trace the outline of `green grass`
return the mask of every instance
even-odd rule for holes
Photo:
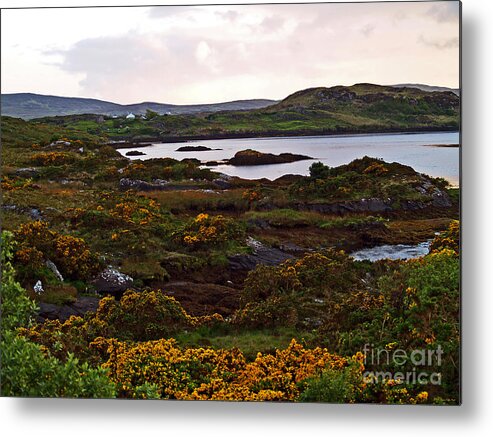
[[[246,213],[244,217],[247,221],[260,220],[264,220],[274,227],[281,227],[285,228],[294,227],[298,227],[321,224],[324,219],[323,215],[312,212],[299,211],[291,209],[278,209],[270,211],[251,211]]]
[[[453,202],[459,202],[460,200],[460,189],[458,188],[449,188],[448,190],[447,188],[447,193],[448,193]]]
[[[332,219],[328,221],[325,221],[318,226],[323,229],[327,229],[345,227],[354,227],[386,222],[387,220],[381,217],[367,216],[350,216],[346,217],[340,217]]]
[[[179,344],[184,347],[211,347],[215,349],[224,349],[239,348],[243,353],[247,359],[254,359],[258,352],[263,353],[273,353],[277,349],[285,349],[294,337],[297,341],[309,341],[314,335],[310,332],[301,332],[294,329],[260,330],[256,331],[228,332],[221,332],[212,328],[206,328],[202,327],[192,332],[186,333],[181,333],[175,336]]]

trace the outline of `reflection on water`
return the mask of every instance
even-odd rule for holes
[[[308,174],[308,168],[314,161],[321,161],[328,166],[336,166],[348,163],[355,159],[365,156],[381,158],[388,162],[398,162],[413,167],[416,171],[436,177],[444,177],[456,186],[459,182],[459,147],[423,147],[428,145],[459,144],[459,132],[437,132],[435,133],[356,135],[334,136],[288,137],[231,139],[192,141],[186,145],[195,146],[204,146],[219,150],[183,152],[175,151],[184,143],[162,143],[138,149],[147,154],[143,156],[129,157],[133,159],[145,159],[167,157],[177,159],[196,158],[202,161],[218,161],[232,158],[236,152],[250,148],[261,152],[279,154],[285,152],[309,155],[315,159],[285,164],[239,167],[224,165],[212,167],[213,170],[235,176],[251,179],[267,178],[272,180],[286,174]],[[130,149],[119,149],[120,153],[125,154]]]
[[[423,242],[416,245],[405,245],[401,244],[395,245],[386,245],[378,246],[353,252],[349,255],[358,261],[368,260],[373,262],[384,259],[389,259],[393,260],[418,258],[428,254],[431,241]]]

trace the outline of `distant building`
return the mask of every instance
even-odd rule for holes
[[[132,120],[136,118],[136,117],[133,113],[129,113],[126,117],[126,119]]]

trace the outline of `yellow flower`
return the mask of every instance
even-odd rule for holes
[[[196,217],[195,222],[199,223],[205,221],[209,218],[209,215],[205,213],[201,213]]]

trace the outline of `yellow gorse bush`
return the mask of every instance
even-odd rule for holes
[[[32,155],[31,160],[34,164],[39,165],[45,166],[52,165],[61,165],[70,163],[74,161],[74,157],[70,154],[63,152],[58,152],[52,151],[54,152],[42,152],[36,153]]]
[[[208,245],[212,246],[222,244],[228,241],[235,240],[243,235],[241,230],[232,219],[225,217],[221,215],[211,216],[202,212],[189,222],[182,230],[175,233],[175,239],[186,246],[191,248],[195,248]]]
[[[31,187],[32,187],[32,180],[30,179],[14,179],[10,178],[7,176],[3,176],[2,178],[1,185],[1,189],[5,191],[16,191]]]
[[[168,399],[262,400],[274,400],[295,401],[302,388],[301,382],[307,378],[326,368],[341,369],[348,365],[348,360],[321,348],[306,349],[294,340],[285,350],[277,350],[275,354],[258,355],[254,361],[248,363],[239,349],[217,350],[208,348],[184,349],[180,348],[174,339],[164,339],[136,344],[131,344],[112,339],[98,338],[90,345],[108,355],[108,359],[102,366],[108,369],[110,377],[116,384],[122,397],[136,397],[136,389],[146,383],[155,384],[158,388],[161,398]]]
[[[64,275],[75,278],[85,278],[96,272],[101,267],[96,255],[92,253],[85,241],[81,238],[75,237],[68,235],[63,235],[49,229],[47,223],[42,221],[34,221],[20,226],[15,232],[16,239],[18,242],[18,247],[15,254],[15,258],[22,263],[34,267],[38,266],[40,261],[50,259],[59,267]]]
[[[147,199],[143,197],[133,198],[126,196],[124,200],[118,203],[109,210],[109,214],[113,217],[120,219],[129,224],[133,224],[144,225],[149,223],[157,217],[160,207],[158,203],[151,199]]]
[[[383,163],[373,163],[363,170],[363,174],[374,174],[378,176],[382,175],[388,172],[388,170]]]
[[[457,257],[459,255],[460,235],[460,224],[458,220],[453,220],[446,231],[435,237],[430,246],[430,250],[431,254],[441,252],[445,250],[453,251]]]

